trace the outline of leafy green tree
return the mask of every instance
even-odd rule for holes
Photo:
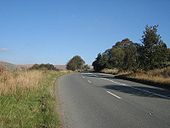
[[[95,61],[94,61],[93,65],[95,70],[98,71],[99,71],[105,68],[114,69],[114,68],[130,70],[135,70],[136,67],[137,69],[137,60],[138,56],[137,51],[137,47],[138,45],[134,43],[127,38],[121,41],[116,43],[111,49],[107,49],[103,54],[99,54]]]
[[[77,55],[75,56],[71,59],[69,61],[66,66],[66,67],[68,70],[77,71],[82,70],[84,66],[85,62],[80,56]]]
[[[95,71],[100,71],[104,68],[104,64],[101,63],[102,57],[103,56],[99,53],[96,59],[92,64],[93,67]]]
[[[39,69],[39,65],[38,64],[34,64],[30,69],[36,69],[34,70]]]
[[[91,68],[87,65],[88,64],[84,65],[83,70],[86,71],[87,71]]]
[[[103,69],[108,67],[108,60],[109,58],[107,54],[105,53],[101,54],[99,53],[96,59],[92,64],[92,66],[93,66],[95,71],[101,71]]]
[[[113,46],[110,53],[111,53],[110,56],[110,64],[112,64],[112,68],[116,68],[126,70],[136,70],[137,66],[137,60],[138,56],[137,51],[137,47],[138,45],[132,42],[130,39],[126,38],[121,41],[116,43],[115,46]]]
[[[144,30],[141,42],[142,40],[142,46],[141,44],[133,43],[130,39],[126,38],[121,41],[117,42],[112,48],[107,50],[103,53],[98,55],[96,59],[93,63],[93,66],[95,71],[99,71],[105,68],[115,68],[123,70],[131,70],[135,71],[139,69],[142,70],[140,69],[148,70],[156,68],[161,68],[170,64],[170,50],[168,50],[166,44],[162,41],[161,37],[157,32],[157,28],[158,26],[154,25],[156,26],[146,26],[145,31]]]
[[[125,48],[124,47],[125,55],[124,60],[123,69],[128,70],[129,70],[132,71],[130,70],[136,71],[138,68],[139,63],[138,60],[139,55],[138,52],[138,47],[141,47],[137,44],[134,44],[134,43],[130,45]]]
[[[124,60],[125,54],[124,49],[122,48],[113,47],[110,52],[110,57],[109,62],[112,67],[113,68],[117,68],[122,69],[123,67]]]
[[[133,44],[133,43],[130,39],[126,38],[121,41],[116,43],[114,47],[113,45],[113,47],[125,48],[128,47],[128,46]]]
[[[170,48],[167,49],[168,62],[170,62]]]
[[[146,26],[145,30],[142,37],[142,41],[143,45],[140,51],[140,62],[143,69],[148,70],[156,68],[160,68],[164,66],[167,60],[167,53],[166,55],[167,48],[166,44],[161,40],[161,37],[158,33],[157,35],[157,30],[158,26],[156,25],[152,26]]]

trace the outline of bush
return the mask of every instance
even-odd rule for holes
[[[57,69],[56,68],[54,65],[50,64],[35,64],[29,69],[32,70],[59,70]]]

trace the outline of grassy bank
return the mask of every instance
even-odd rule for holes
[[[56,77],[58,77],[66,73],[61,72],[45,71],[27,71],[9,72],[5,71],[0,73],[0,124],[0,128],[53,128],[60,127],[60,123],[56,113],[54,111],[55,104],[55,100],[53,86],[56,79]]]
[[[110,70],[106,69],[102,71],[102,72],[116,75],[116,79],[117,78],[125,79],[138,82],[147,84],[151,85],[164,87],[166,88],[170,88],[170,67],[166,67],[168,68],[158,69],[156,69],[148,71],[144,71],[130,72],[121,71],[121,72],[114,69],[115,70]]]

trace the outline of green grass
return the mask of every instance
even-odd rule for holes
[[[38,84],[41,84],[36,88],[32,89],[28,89],[22,93],[23,90],[21,88],[17,88],[17,92],[14,94],[8,94],[0,95],[0,128],[56,128],[60,127],[60,122],[57,113],[53,111],[55,111],[55,97],[53,87],[56,78],[64,74],[65,73],[57,72],[48,72],[48,71],[44,73],[44,77],[42,81]]]

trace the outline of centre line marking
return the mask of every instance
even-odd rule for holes
[[[88,82],[89,83],[91,84],[92,83],[89,79]]]
[[[106,92],[115,97],[119,99],[123,99],[121,97],[117,96],[118,95],[111,93],[113,92],[107,91]]]

